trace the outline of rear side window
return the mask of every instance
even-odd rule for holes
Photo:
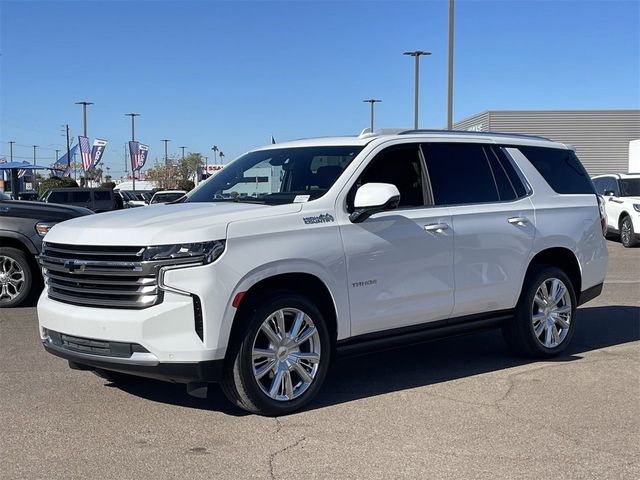
[[[495,202],[500,200],[494,176],[482,145],[457,143],[434,143],[422,145],[425,158],[434,201],[434,205],[452,205]]]
[[[106,191],[94,191],[94,200],[97,201],[110,201],[111,197],[110,192]]]
[[[74,203],[86,203],[90,202],[90,192],[86,191],[73,191],[75,192],[71,192],[71,202]]]
[[[592,182],[584,168],[573,151],[553,148],[522,146],[516,146],[527,158],[544,178],[554,191],[561,194],[594,194],[595,192]]]

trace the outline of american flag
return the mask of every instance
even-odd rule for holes
[[[135,172],[139,167],[138,163],[140,158],[140,153],[139,142],[135,141],[129,141],[129,148],[130,156],[132,171]]]
[[[92,165],[91,150],[90,144],[88,138],[84,136],[79,136],[78,138],[81,156],[83,168],[86,171],[90,169]]]
[[[19,169],[18,172],[18,178],[22,178],[26,174],[26,170],[24,169]]]

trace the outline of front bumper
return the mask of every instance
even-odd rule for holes
[[[52,354],[69,361],[70,365],[78,369],[87,370],[100,369],[179,383],[204,382],[218,382],[222,378],[223,360],[214,360],[195,362],[161,362],[151,353],[139,345],[120,342],[108,342],[85,338],[69,337],[61,333],[45,329],[43,343],[45,350]]]

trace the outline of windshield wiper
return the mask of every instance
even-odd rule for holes
[[[237,198],[232,198],[214,199],[211,201],[216,202],[226,202],[243,203],[259,204],[263,204],[267,203],[263,200],[262,200],[255,198],[239,197],[235,197]]]

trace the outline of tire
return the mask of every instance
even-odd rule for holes
[[[267,416],[278,416],[291,413],[305,406],[316,396],[324,381],[331,358],[331,339],[326,322],[320,310],[307,298],[294,292],[284,291],[272,291],[256,300],[253,307],[240,312],[236,321],[242,322],[235,339],[231,341],[221,384],[223,391],[232,403],[249,412]],[[284,324],[284,335],[281,331]]]
[[[25,304],[34,294],[34,277],[31,263],[27,255],[21,250],[10,247],[0,247],[0,308],[17,307]]]
[[[628,216],[624,216],[620,223],[620,237],[622,245],[626,248],[632,248],[637,246],[639,242],[634,231],[632,219]]]
[[[519,355],[536,358],[550,358],[558,355],[566,349],[572,338],[575,328],[576,319],[575,312],[577,303],[575,291],[572,283],[568,276],[559,268],[547,266],[538,266],[527,274],[521,295],[515,310],[514,319],[503,327],[503,335],[508,345]],[[554,301],[554,286],[564,286],[564,292],[555,306],[543,307],[545,300]],[[546,286],[549,296],[545,297],[542,284]]]

